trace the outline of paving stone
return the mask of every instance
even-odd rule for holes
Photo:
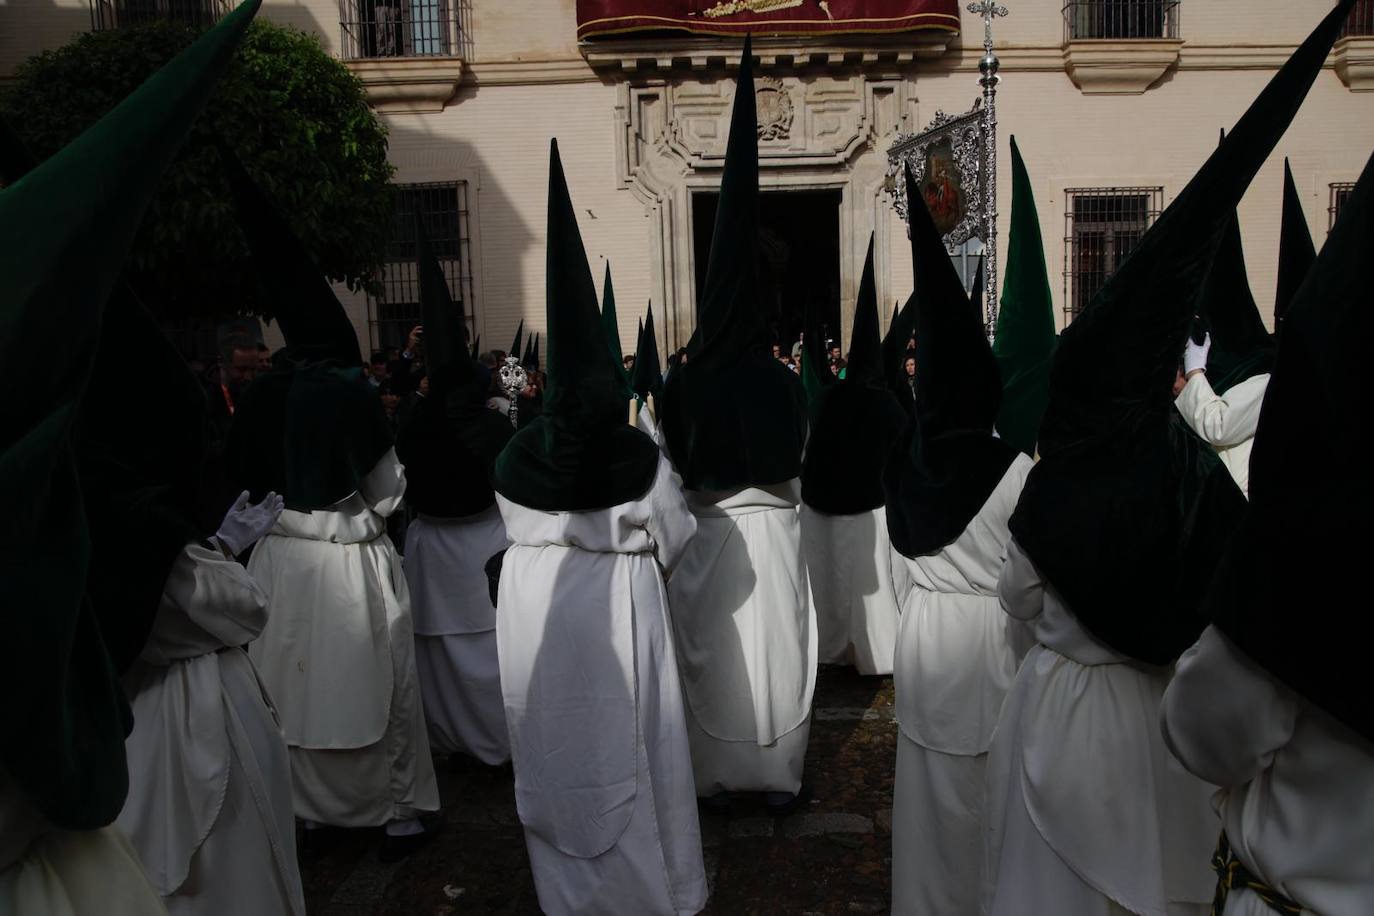
[[[891,707],[868,708],[846,707],[824,708],[818,707],[813,709],[814,720],[823,722],[834,721],[895,722],[895,710]]]
[[[892,825],[893,809],[887,808],[877,812],[875,820],[879,832],[888,835],[892,834]]]
[[[369,855],[364,857],[334,893],[330,900],[327,912],[330,916],[360,916],[374,913],[385,896],[386,889],[393,876],[403,863],[382,863],[373,856]]]
[[[839,813],[809,813],[794,818],[790,818],[784,822],[784,836],[792,838],[832,834],[872,834],[875,826],[870,818],[855,814]]]
[[[748,817],[730,821],[728,830],[730,838],[735,839],[754,837],[770,837],[774,835],[775,825],[772,817]]]

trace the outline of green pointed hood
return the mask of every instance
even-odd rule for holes
[[[639,338],[632,379],[632,388],[641,399],[645,399],[652,394],[657,402],[661,394],[663,383],[660,357],[656,337],[656,330],[652,307],[650,302]]]
[[[746,39],[735,93],[719,198],[695,333],[688,345],[688,361],[668,374],[660,416],[668,451],[688,490],[722,491],[783,483],[799,476],[807,428],[805,394],[797,376],[772,357],[757,288],[759,187],[756,116],[750,41]]]
[[[286,356],[290,361],[327,362],[350,368],[364,364],[356,332],[333,288],[275,205],[251,177],[228,143],[222,140],[217,144],[234,204],[238,222],[248,247],[257,283],[286,342]]]
[[[480,375],[463,339],[464,317],[460,307],[455,304],[427,233],[417,218],[416,247],[419,294],[425,338],[425,360],[431,391],[408,412],[397,435],[396,452],[407,473],[406,501],[418,512],[436,518],[461,518],[481,512],[495,503],[490,477],[494,461],[514,433],[507,418],[485,407],[484,373]]]
[[[1250,288],[1238,218],[1234,211],[1224,230],[1221,242],[1195,309],[1211,339],[1207,370],[1208,379],[1215,393],[1223,394],[1233,386],[1253,376],[1269,372],[1272,366],[1274,351],[1273,340],[1262,319]]]
[[[283,496],[287,509],[305,512],[324,509],[350,496],[394,443],[381,401],[361,374],[362,358],[355,329],[324,275],[317,269],[302,243],[226,144],[220,142],[219,151],[260,288],[271,303],[287,346],[275,356],[272,371],[258,377],[239,397],[224,450],[228,479],[260,500],[270,490]]]
[[[1010,524],[1013,535],[1090,633],[1119,653],[1150,664],[1169,664],[1196,639],[1201,627],[1199,604],[1224,542],[1245,509],[1245,500],[1211,448],[1187,431],[1173,406],[1171,387],[1203,286],[1238,201],[1289,125],[1323,65],[1354,0],[1343,0],[1298,48],[1086,308],[1062,334],[1051,375],[1051,395],[1038,440],[1041,460],[1031,473]]]
[[[974,281],[969,296],[969,303],[981,318],[983,314],[983,307],[985,276],[986,265],[984,256],[980,254],[974,274]]]
[[[1288,308],[1316,258],[1316,253],[1309,227],[1288,161],[1285,158],[1283,199],[1278,264],[1278,271],[1274,313],[1276,334],[1280,329]]]
[[[802,499],[811,508],[824,513],[849,515],[870,511],[884,504],[881,474],[892,445],[906,424],[906,416],[883,380],[874,266],[874,241],[871,235],[858,290],[846,376],[837,382],[827,368],[820,371],[832,382],[820,390],[812,403],[813,420],[802,471]],[[803,358],[809,367],[813,351],[808,347]],[[807,327],[806,338],[812,338],[812,325]]]
[[[627,401],[633,395],[629,374],[624,370],[623,353],[620,341],[614,293],[610,265],[607,260],[604,274],[602,304],[600,314],[613,364],[621,381]]]
[[[960,536],[1002,478],[1015,455],[1014,448],[991,434],[1001,399],[1001,378],[983,328],[981,311],[974,310],[927,207],[913,204],[908,212],[916,285],[915,326],[918,375],[914,420],[897,445],[883,473],[889,532],[894,549],[910,558],[936,551]],[[905,176],[908,201],[922,202],[909,168]]]
[[[1367,560],[1366,538],[1332,534],[1364,531],[1374,507],[1367,482],[1368,450],[1351,419],[1368,415],[1365,351],[1374,331],[1374,297],[1367,279],[1369,254],[1374,248],[1374,161],[1371,157],[1285,317],[1275,365],[1266,392],[1250,462],[1250,497],[1245,520],[1228,545],[1203,608],[1207,616],[1246,655],[1303,697],[1369,741],[1374,741],[1374,718],[1367,692],[1368,649],[1364,640],[1351,636],[1349,584],[1339,575],[1312,575],[1313,570],[1359,569]]]
[[[628,412],[597,306],[596,292],[555,142],[550,147],[546,275],[546,322],[549,352],[542,414],[518,432],[495,463],[495,489],[511,502],[540,511],[593,511],[632,501],[648,491],[656,474],[660,452],[651,439],[628,424]]]
[[[258,0],[249,0],[161,69],[108,114],[48,160],[0,192],[0,285],[7,291],[0,309],[0,356],[8,368],[28,367],[22,376],[31,396],[6,399],[0,409],[0,500],[8,514],[3,534],[4,578],[11,606],[5,639],[0,642],[0,685],[6,697],[0,728],[0,761],[28,799],[54,826],[87,830],[111,823],[123,806],[128,784],[123,742],[132,724],[127,704],[87,592],[92,550],[71,438],[95,355],[105,306],[115,286],[143,213],[258,8]],[[61,346],[34,354],[35,341],[61,341]]]
[[[1012,205],[1007,260],[993,349],[1003,380],[1002,401],[996,424],[999,435],[1013,447],[1033,456],[1041,419],[1048,403],[1050,370],[1057,341],[1051,291],[1033,188],[1014,136],[1010,139],[1012,170]]]

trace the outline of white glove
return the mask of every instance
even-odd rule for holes
[[[1205,370],[1211,344],[1209,331],[1201,344],[1195,343],[1190,335],[1187,341],[1183,357],[1184,371],[1185,377],[1195,370]]]
[[[284,507],[284,500],[274,492],[269,492],[260,503],[251,506],[249,491],[245,490],[240,494],[225,516],[215,537],[229,554],[237,556],[269,532],[276,523]]]

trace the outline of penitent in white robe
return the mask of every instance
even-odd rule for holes
[[[498,596],[497,631],[502,687],[511,742],[517,802],[541,909],[548,914],[690,914],[703,909],[707,895],[689,749],[662,574],[671,571],[696,528],[670,464],[662,458],[652,488],[636,500],[599,511],[545,513],[497,498],[512,544],[504,558]]]
[[[800,510],[800,533],[817,625],[818,660],[823,663],[851,664],[862,675],[891,675],[899,614],[898,600],[893,589],[892,556],[884,506],[864,513],[841,515],[825,514],[803,504]]]
[[[238,912],[277,916],[304,916],[305,906],[297,862],[289,756],[273,711],[242,646],[257,637],[267,620],[267,597],[240,564],[207,547],[190,544],[174,562],[146,646],[125,679],[136,724],[126,743],[130,776],[129,795],[117,823],[137,850],[149,877],[173,916]]]
[[[697,520],[697,531],[669,584],[669,599],[682,675],[697,795],[708,797],[723,791],[768,791],[798,793],[801,785],[817,666],[816,624],[800,544],[799,481],[795,479],[780,485],[721,494],[686,492],[688,502]]]
[[[150,883],[132,846],[114,825],[89,831],[67,830],[54,827],[26,798],[4,767],[0,765],[0,914],[7,916],[91,916],[160,916],[166,912],[162,899]]]
[[[1253,376],[1229,388],[1223,396],[1216,395],[1203,372],[1188,380],[1175,402],[1176,407],[1191,429],[1214,448],[1241,491],[1248,496],[1248,479],[1250,455],[1269,378],[1269,373]]]
[[[1329,916],[1364,916],[1374,911],[1374,745],[1290,690],[1237,648],[1217,629],[1209,626],[1196,645],[1182,656],[1164,698],[1163,727],[1166,741],[1183,765],[1201,778],[1224,787],[1215,797],[1232,851],[1256,877],[1311,912]],[[1273,912],[1253,891],[1232,889],[1224,911],[1227,916],[1273,916]]]
[[[495,503],[486,510],[464,518],[444,519],[419,515],[408,525],[404,563],[413,614],[417,668],[431,748],[444,753],[464,753],[488,765],[500,765],[511,758],[500,684],[496,634],[496,615],[484,566],[491,556],[506,548],[508,541],[499,510]]]
[[[269,597],[269,618],[261,637],[250,645],[249,653],[277,707],[290,753],[296,815],[316,822],[345,827],[375,826],[439,809],[439,802],[415,665],[413,632],[407,587],[399,559],[385,531],[386,518],[398,507],[405,490],[404,471],[392,450],[379,461],[355,493],[329,509],[310,512],[284,511],[273,531],[256,546],[248,568]]]
[[[1136,663],[1100,643],[1080,623],[1013,538],[998,589],[1006,613],[1031,624],[1038,643],[1027,654],[1007,694],[989,754],[986,798],[988,826],[984,876],[984,913],[999,916],[1054,913],[1058,916],[1202,916],[1208,912],[1215,884],[1209,861],[1221,826],[1208,801],[1214,789],[1185,771],[1166,749],[1159,727],[1160,707],[1170,670]]]
[[[987,753],[1007,690],[1032,639],[1026,627],[1002,611],[996,587],[1010,535],[1007,524],[1033,462],[1019,454],[962,534],[939,551],[913,559],[897,555],[903,607],[894,669],[895,707],[899,727],[892,827],[892,911],[896,914],[977,914],[983,855],[985,772]]]

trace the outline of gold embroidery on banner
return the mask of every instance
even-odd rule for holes
[[[744,12],[762,13],[782,9],[794,8],[802,5],[803,0],[724,0],[703,11],[702,15],[708,18],[720,18]]]

